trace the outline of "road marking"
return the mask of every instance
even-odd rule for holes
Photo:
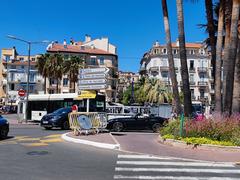
[[[158,161],[117,161],[117,164],[120,165],[157,165],[180,166],[194,166],[211,167],[236,167],[232,164],[213,163],[195,162],[170,162],[160,161],[162,162]]]
[[[16,140],[26,138],[30,136],[16,136],[12,139]]]
[[[118,158],[121,159],[151,159],[166,160],[172,160],[175,158],[167,157],[159,157],[148,155],[118,155]]]
[[[0,142],[0,145],[5,145],[8,144],[6,145],[11,144],[17,144],[17,142],[15,141],[3,141],[5,142]]]
[[[54,135],[49,135],[42,138],[60,138],[62,134],[52,134]]]
[[[20,143],[21,145],[29,147],[33,147],[44,146],[48,146],[48,144],[47,143],[43,143],[39,142],[41,143]]]
[[[41,139],[40,142],[47,143],[52,143],[63,142],[63,140],[59,138],[54,138],[50,139]]]
[[[234,169],[198,169],[186,168],[182,169],[176,168],[128,168],[116,167],[115,170],[116,171],[140,172],[178,172],[195,173],[227,173],[225,174],[229,173],[232,174],[230,173],[240,174],[240,170]]]
[[[24,138],[20,139],[17,139],[17,141],[39,141],[41,139],[39,138]]]
[[[114,175],[114,179],[131,179],[148,180],[160,180],[164,179],[177,180],[239,180],[239,178],[222,177],[199,177],[183,176],[177,176],[179,177],[173,176],[141,176],[143,175],[137,176],[126,176],[118,175]]]

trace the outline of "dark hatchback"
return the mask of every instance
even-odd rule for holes
[[[9,130],[9,123],[5,118],[0,115],[0,139],[2,139],[7,138]]]
[[[71,108],[61,108],[51,113],[46,115],[42,117],[41,122],[41,126],[45,128],[46,129],[52,129],[54,127],[60,127],[60,128],[65,130],[69,129],[69,126],[68,115],[71,111]]]
[[[153,132],[158,132],[159,130],[168,119],[167,118],[159,117],[152,115],[143,115],[137,114],[137,115],[121,118],[115,118],[108,121],[107,129],[111,131],[119,132],[125,130],[142,130],[149,129],[155,131]]]

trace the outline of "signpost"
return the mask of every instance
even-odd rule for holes
[[[89,112],[89,99],[93,97],[93,95],[89,95],[90,94],[89,93],[85,93],[85,95],[82,92],[92,90],[101,90],[106,88],[107,86],[107,77],[109,70],[108,68],[103,67],[101,68],[94,68],[80,69],[79,73],[79,77],[78,86],[80,91],[81,91],[79,98],[86,98],[87,96],[87,112]],[[95,99],[96,95],[96,93],[94,97]],[[82,94],[84,95],[81,95]]]
[[[26,92],[25,94],[25,90],[21,89],[18,91],[18,95],[21,97],[25,96]]]

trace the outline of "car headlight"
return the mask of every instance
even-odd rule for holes
[[[55,121],[61,118],[60,116],[55,116],[50,119],[53,121]]]

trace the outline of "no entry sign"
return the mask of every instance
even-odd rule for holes
[[[25,96],[25,90],[21,89],[18,91],[18,95],[21,97]]]

